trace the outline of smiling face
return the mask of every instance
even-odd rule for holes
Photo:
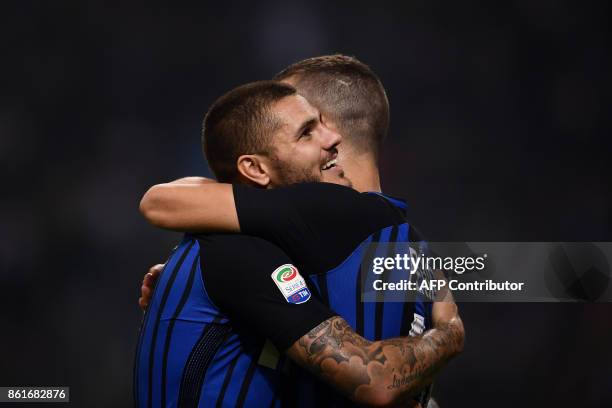
[[[350,186],[350,182],[344,175],[342,167],[336,163],[337,155],[337,147],[342,139],[340,135],[323,124],[320,113],[300,95],[290,95],[273,104],[270,109],[280,124],[273,136],[271,145],[273,146],[269,156],[270,160],[270,188],[300,182],[317,182],[321,181]]]

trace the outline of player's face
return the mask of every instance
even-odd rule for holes
[[[279,130],[274,134],[272,143],[273,147],[271,154],[273,167],[270,176],[272,187],[300,182],[327,182],[350,186],[350,181],[344,177],[343,168],[336,163],[337,154],[337,147],[341,140],[341,136],[324,125],[321,120],[320,113],[305,100],[301,95],[292,95],[281,100],[272,106],[272,111],[281,124]]]
[[[325,115],[322,111],[324,110],[323,107],[315,107],[315,109],[320,109],[320,113],[321,115],[320,119],[324,125],[332,131],[341,135],[342,135],[337,124],[332,121],[330,117]],[[344,149],[345,145],[343,145],[338,148],[337,164],[341,166],[344,160],[348,159],[348,157],[344,156],[348,154],[345,148]],[[301,92],[300,85],[297,81],[295,77],[289,77],[282,80],[281,82],[288,84],[295,87],[299,93]],[[350,185],[350,178],[346,178],[346,174],[345,173],[344,178],[349,181],[349,187]]]

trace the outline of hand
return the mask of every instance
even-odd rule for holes
[[[433,326],[438,327],[443,325],[448,324],[454,319],[459,319],[458,310],[455,302],[446,300],[444,301],[438,301],[433,303],[432,314]]]
[[[141,295],[138,301],[140,308],[145,311],[151,299],[155,285],[165,265],[163,264],[156,264],[150,268],[148,272],[144,275],[142,284],[141,289]]]

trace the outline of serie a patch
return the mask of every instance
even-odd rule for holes
[[[308,288],[304,279],[299,273],[298,269],[291,264],[285,264],[275,269],[271,276],[272,279],[283,295],[288,303],[299,304],[303,303],[309,300],[311,296],[311,292]]]

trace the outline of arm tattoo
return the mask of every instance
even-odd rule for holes
[[[294,350],[303,364],[316,374],[337,387],[353,400],[367,399],[369,393],[385,390],[396,395],[407,397],[416,393],[431,382],[432,377],[448,360],[463,348],[463,331],[456,325],[450,324],[442,325],[420,337],[403,337],[371,342],[354,332],[347,322],[338,315],[321,323],[296,343]]]

